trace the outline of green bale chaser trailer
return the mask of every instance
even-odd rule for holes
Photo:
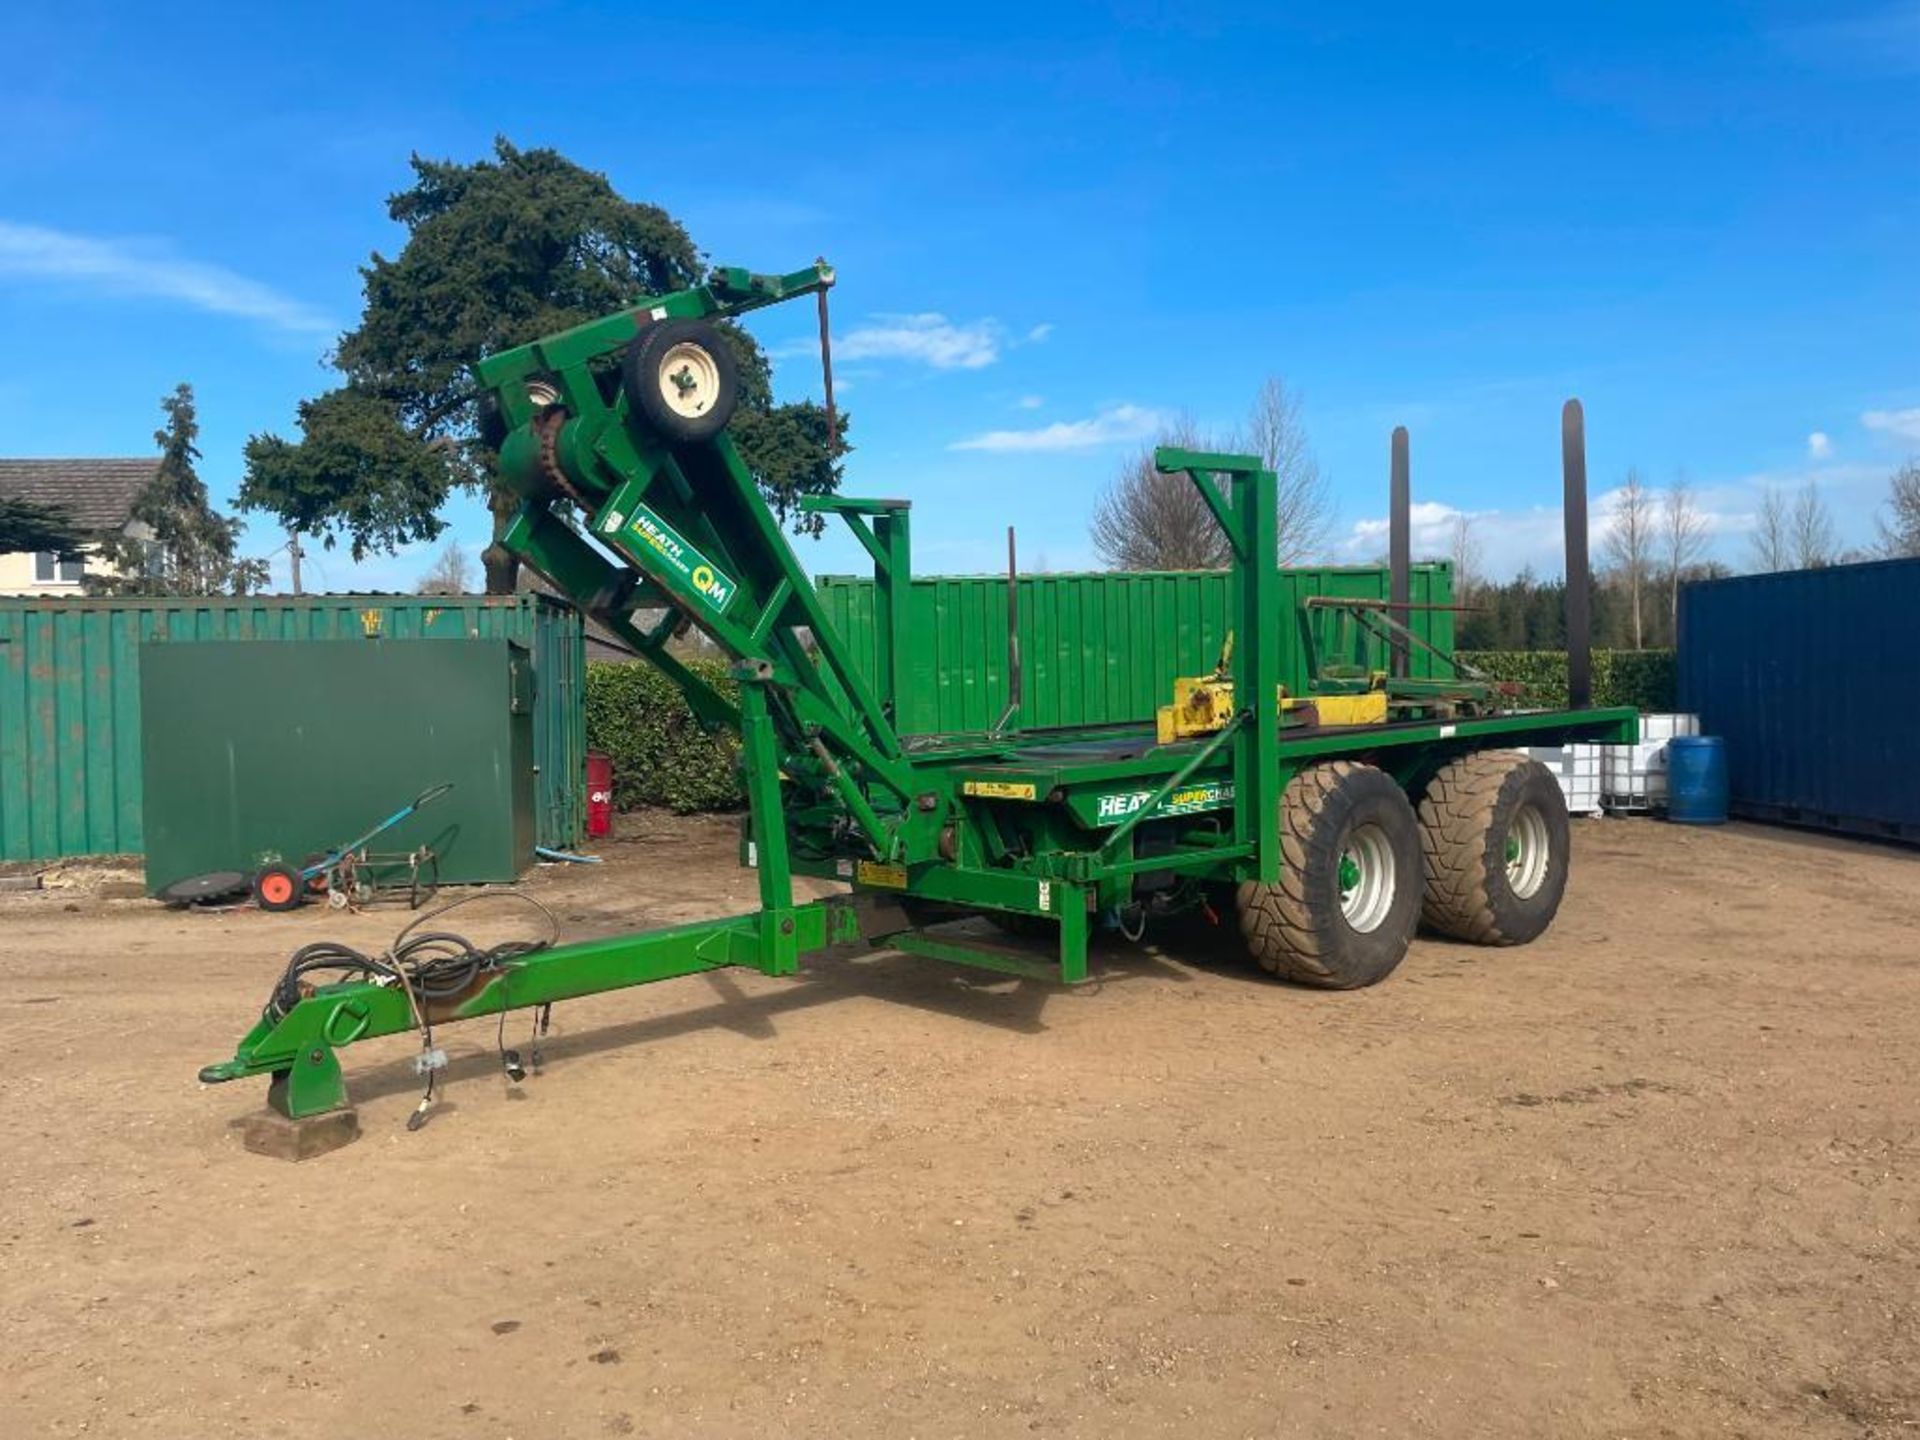
[[[1025,728],[1017,677],[1005,716],[983,733],[901,734],[910,515],[906,501],[814,498],[807,508],[842,518],[874,560],[879,663],[857,666],[727,432],[738,388],[723,323],[759,307],[806,295],[824,296],[835,276],[824,263],[779,277],[719,268],[707,282],[485,359],[476,369],[496,425],[503,475],[525,498],[505,542],[523,561],[675,679],[702,723],[738,731],[748,804],[741,859],[757,870],[761,908],[746,915],[567,945],[411,948],[373,957],[337,948],[295,959],[233,1058],[202,1070],[206,1082],[269,1075],[272,1108],[292,1119],[346,1109],[339,1049],[358,1039],[419,1029],[431,1088],[431,1026],[734,965],[790,975],[808,958],[880,948],[1066,985],[1088,978],[1090,935],[1109,928],[1132,940],[1206,907],[1232,909],[1253,959],[1278,977],[1331,990],[1376,984],[1402,961],[1418,923],[1484,945],[1526,943],[1552,922],[1568,876],[1569,825],[1551,774],[1507,746],[1634,739],[1633,711],[1584,709],[1584,650],[1576,645],[1574,710],[1503,712],[1493,687],[1451,665],[1411,677],[1407,653],[1426,643],[1409,628],[1406,433],[1393,437],[1393,600],[1284,599],[1277,564],[1276,478],[1254,457],[1159,449],[1156,466],[1193,484],[1231,544],[1232,635],[1213,674],[1168,678],[1168,704],[1137,723]],[[1585,479],[1579,408],[1565,413],[1570,594],[1585,595]],[[737,706],[678,664],[666,642],[692,624],[734,660]],[[795,874],[846,883],[846,893],[796,904]],[[1361,634],[1392,652],[1386,666],[1352,663]],[[1287,671],[1309,677],[1300,694],[1284,688]]]

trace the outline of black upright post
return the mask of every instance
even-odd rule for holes
[[[1573,709],[1588,709],[1592,703],[1591,676],[1591,633],[1586,464],[1583,410],[1579,399],[1569,399],[1563,409],[1562,430],[1566,596],[1565,607],[1569,704]]]
[[[1407,606],[1411,604],[1410,471],[1408,430],[1402,425],[1392,431],[1390,458],[1390,595],[1393,619],[1403,626],[1411,623]],[[1391,673],[1398,678],[1405,678],[1408,670],[1408,651],[1405,641],[1396,638],[1393,645]]]

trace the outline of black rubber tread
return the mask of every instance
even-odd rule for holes
[[[1419,920],[1422,867],[1417,822],[1411,805],[1397,783],[1380,769],[1351,761],[1335,761],[1308,767],[1293,778],[1281,797],[1282,876],[1277,884],[1241,883],[1237,893],[1240,928],[1251,956],[1268,972],[1295,983],[1330,989],[1360,988],[1383,981],[1403,960]],[[1394,847],[1399,889],[1387,918],[1370,934],[1353,930],[1340,910],[1338,863],[1348,832],[1359,822],[1379,824]]]
[[[622,386],[630,408],[643,416],[647,424],[672,445],[708,440],[721,431],[732,417],[740,394],[734,353],[716,327],[707,321],[694,319],[667,319],[650,324],[629,344],[622,365]],[[712,356],[718,373],[718,394],[712,407],[702,415],[686,418],[673,410],[660,392],[654,373],[661,357],[675,345],[687,341],[698,345]]]
[[[1546,767],[1514,750],[1481,751],[1452,761],[1435,775],[1422,797],[1418,810],[1426,876],[1422,918],[1429,927],[1455,938],[1488,946],[1530,943],[1550,925],[1563,896],[1569,870],[1570,829],[1562,791]],[[1523,900],[1511,891],[1506,873],[1506,842],[1511,819],[1526,803],[1535,806],[1546,820],[1550,853],[1547,873],[1536,895]]]
[[[305,899],[305,886],[298,868],[281,863],[274,863],[265,866],[255,874],[251,883],[251,892],[256,905],[264,911],[282,912],[298,909]],[[288,882],[289,893],[287,898],[277,901],[269,899],[263,891],[263,884],[272,877],[284,877]]]

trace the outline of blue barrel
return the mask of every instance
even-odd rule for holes
[[[1725,823],[1728,818],[1729,786],[1725,740],[1717,736],[1682,736],[1668,741],[1668,819],[1676,823],[1712,825]]]

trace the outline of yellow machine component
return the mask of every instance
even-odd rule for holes
[[[1313,713],[1313,723],[1325,726],[1341,726],[1385,723],[1388,714],[1387,693],[1382,689],[1356,695],[1282,696],[1279,704],[1283,712],[1310,709]]]
[[[1229,632],[1215,673],[1205,676],[1176,678],[1173,685],[1173,703],[1159,707],[1156,716],[1157,743],[1162,744],[1219,732],[1231,721],[1235,707],[1234,685],[1227,673],[1233,646],[1233,634]],[[1362,694],[1289,696],[1281,686],[1277,701],[1281,712],[1307,712],[1296,716],[1298,723],[1329,727],[1384,724],[1388,717],[1387,671],[1375,671],[1368,676],[1373,688]]]
[[[1216,674],[1198,677],[1184,677],[1175,679],[1173,704],[1160,706],[1157,712],[1157,742],[1163,744],[1178,740],[1217,732],[1227,725],[1234,713],[1234,687],[1231,679]]]
[[[1229,629],[1214,673],[1206,676],[1177,678],[1174,682],[1172,704],[1159,707],[1156,716],[1157,742],[1162,744],[1217,732],[1225,728],[1234,714],[1234,688],[1229,673],[1235,635]]]

